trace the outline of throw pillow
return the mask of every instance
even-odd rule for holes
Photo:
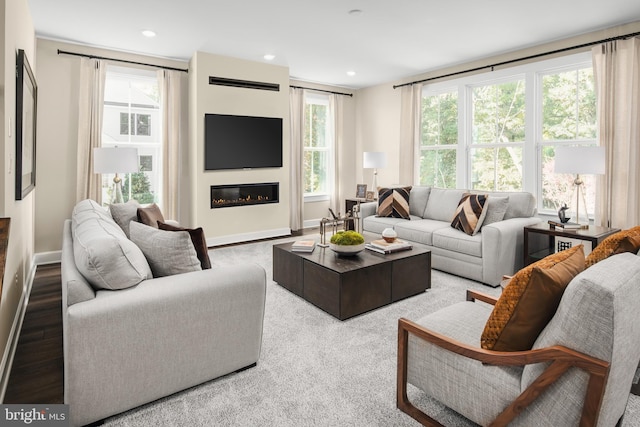
[[[604,239],[601,243],[596,246],[586,259],[586,266],[587,268],[615,254],[626,252],[630,252],[637,253],[640,248],[640,226],[637,226],[630,229],[620,231]]]
[[[480,229],[484,215],[484,210],[487,199],[487,195],[473,194],[466,193],[460,200],[450,226],[464,232],[469,235],[475,235]]]
[[[208,253],[208,249],[203,229],[200,227],[196,229],[189,229],[178,227],[159,221],[157,223],[159,230],[174,231],[187,231],[189,234],[201,265],[201,269],[211,269],[211,264]]]
[[[504,218],[509,205],[509,197],[501,197],[489,196],[485,208],[486,214],[482,223],[482,226],[489,225],[489,224],[502,221]]]
[[[390,217],[410,219],[410,210],[409,203],[411,186],[396,188],[378,188],[379,197],[377,215],[378,217]]]
[[[486,324],[481,337],[481,347],[488,350],[503,351],[522,351],[531,349],[537,337],[554,315],[557,309],[566,287],[573,278],[585,269],[583,245],[578,245],[569,249],[549,256],[524,268],[515,274],[503,291],[494,308]]]
[[[128,239],[129,235],[129,223],[132,221],[137,221],[137,209],[141,206],[136,200],[132,199],[125,203],[111,204],[109,208],[111,215],[114,220],[123,231]]]
[[[156,228],[158,228],[158,221],[164,222],[164,218],[158,205],[154,203],[146,207],[139,207],[137,210],[137,215],[138,221],[146,225]]]
[[[188,232],[182,231],[177,232],[160,230],[137,222],[130,222],[130,238],[140,249],[146,258],[148,262],[154,277],[160,277],[200,270],[202,269],[194,247]]]

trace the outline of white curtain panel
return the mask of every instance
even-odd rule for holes
[[[181,148],[184,138],[185,127],[181,126],[182,104],[182,72],[171,70],[158,70],[158,80],[161,96],[163,117],[162,126],[162,166],[163,170],[162,185],[162,210],[165,217],[180,221],[179,209],[181,181],[180,183]]]
[[[615,41],[596,46],[592,50],[597,100],[598,128],[599,144],[605,147],[606,157],[606,173],[598,178],[597,185],[596,212],[595,221],[599,225],[625,229],[640,224],[640,38]]]
[[[401,165],[399,177],[401,183],[411,185],[418,183],[418,177],[416,173],[415,163],[420,142],[419,139],[420,107],[422,88],[422,84],[414,84],[401,87],[401,124],[400,129],[399,164]]]
[[[331,125],[333,127],[330,131],[333,136],[333,146],[332,172],[330,185],[332,190],[330,194],[330,206],[334,212],[341,212],[341,204],[342,196],[340,190],[340,152],[343,145],[343,95],[331,94],[329,101],[329,113],[333,118]]]
[[[76,202],[89,198],[101,204],[102,202],[101,175],[94,173],[93,168],[93,148],[101,147],[103,109],[106,74],[106,63],[101,60],[85,58],[81,58],[80,64],[78,131],[77,158],[77,177]]]
[[[289,98],[290,96],[290,165],[290,227],[294,232],[303,229],[304,186],[303,163],[304,123],[304,90],[297,88],[290,88]]]

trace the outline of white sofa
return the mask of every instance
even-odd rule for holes
[[[64,402],[70,405],[71,425],[77,426],[91,423],[207,381],[256,364],[261,348],[266,290],[266,277],[264,269],[257,265],[228,266],[151,279],[151,271],[135,246],[102,208],[92,201],[83,201],[76,206],[71,220],[65,221],[62,254],[62,303],[64,338]],[[104,280],[103,288],[95,288],[96,273]]]
[[[489,195],[487,220],[477,235],[470,235],[451,227],[451,222],[461,197],[469,191],[461,189],[443,189],[424,186],[413,186],[410,191],[409,206],[410,219],[376,216],[377,202],[361,203],[360,210],[363,231],[378,234],[386,228],[392,228],[396,231],[398,238],[426,245],[431,249],[433,268],[481,282],[494,287],[499,285],[503,275],[511,275],[520,269],[523,263],[523,251],[524,227],[541,222],[540,218],[536,217],[537,210],[535,197],[527,192],[471,192]],[[501,218],[499,211],[496,206],[501,206],[504,213]]]

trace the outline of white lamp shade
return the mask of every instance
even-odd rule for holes
[[[363,168],[371,168],[375,169],[380,168],[385,168],[387,165],[387,157],[385,152],[363,152]]]
[[[555,160],[554,173],[581,174],[605,174],[605,151],[604,147],[587,146],[576,146],[574,147],[557,147],[555,151]]]
[[[94,160],[93,164],[95,173],[123,173],[138,172],[139,167],[138,162],[138,154],[136,148],[110,148],[103,147],[99,148],[94,148],[93,154],[94,156]]]

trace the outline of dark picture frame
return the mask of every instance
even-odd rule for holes
[[[356,198],[366,198],[367,184],[357,184]]]
[[[21,49],[17,51],[16,62],[16,129],[15,133],[16,143],[16,165],[15,169],[16,177],[15,189],[16,193],[15,200],[23,200],[35,187],[36,159],[37,87],[34,75],[24,51]]]

